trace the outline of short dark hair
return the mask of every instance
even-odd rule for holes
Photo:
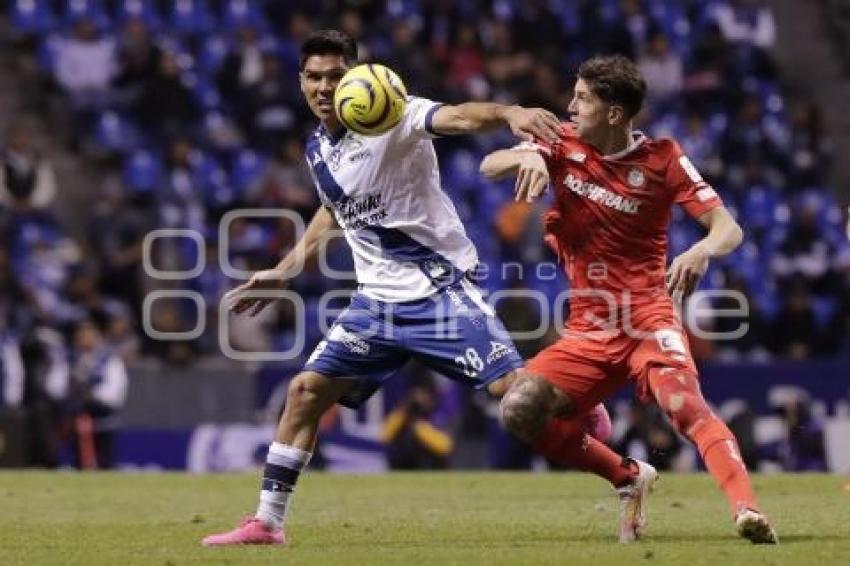
[[[300,60],[300,68],[303,69],[308,58],[314,55],[338,55],[342,56],[348,65],[352,65],[357,59],[357,48],[356,43],[352,37],[342,31],[331,29],[319,30],[310,33],[301,47]]]
[[[593,93],[607,103],[621,105],[630,119],[640,111],[646,92],[646,83],[636,65],[627,57],[620,55],[593,56],[579,67],[577,76],[585,81]]]

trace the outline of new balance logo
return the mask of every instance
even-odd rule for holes
[[[499,359],[509,354],[511,350],[510,348],[499,342],[495,341],[491,341],[491,350],[488,354],[486,358],[486,363],[490,364]]]

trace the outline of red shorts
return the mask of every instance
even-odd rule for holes
[[[632,304],[629,317],[620,316],[611,330],[600,330],[598,325],[586,323],[584,310],[573,307],[564,335],[556,342],[540,352],[526,364],[526,370],[530,373],[543,377],[564,392],[575,402],[580,413],[588,410],[609,397],[630,381],[636,384],[639,400],[646,401],[651,399],[648,377],[651,367],[662,366],[691,370],[696,375],[696,368],[691,355],[687,337],[683,331],[680,319],[670,300],[661,300],[637,306]]]

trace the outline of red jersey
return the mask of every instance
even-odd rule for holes
[[[519,146],[537,150],[545,158],[556,200],[544,219],[546,241],[565,264],[565,269],[573,290],[595,289],[609,291],[616,295],[623,292],[663,291],[667,249],[667,233],[673,202],[681,205],[689,215],[695,218],[723,203],[718,195],[703,179],[675,141],[667,139],[652,140],[640,132],[634,132],[631,146],[617,154],[605,155],[578,138],[572,124],[565,123],[559,141],[551,145],[541,141]]]

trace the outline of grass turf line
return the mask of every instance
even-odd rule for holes
[[[259,480],[255,474],[222,475],[0,472],[0,561],[2,565],[63,564],[109,565],[256,564],[581,564],[704,564],[850,564],[850,493],[842,489],[850,478],[832,475],[789,475],[753,476],[761,503],[777,527],[782,544],[777,547],[754,546],[736,536],[723,496],[708,476],[664,474],[650,501],[649,527],[646,538],[633,546],[616,544],[616,503],[612,493],[602,480],[586,475],[566,473],[417,473],[358,476],[309,473],[301,478],[287,531],[288,547],[201,548],[200,537],[231,527],[239,517],[254,511]]]

